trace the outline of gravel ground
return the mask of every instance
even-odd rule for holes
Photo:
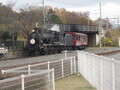
[[[36,63],[44,61],[53,60],[55,60],[65,58],[65,56],[64,52],[60,54],[48,55],[44,56],[32,57],[20,59],[8,60],[0,61],[0,68],[14,66],[21,65],[25,64],[23,65],[27,64]],[[98,53],[107,52],[111,51],[120,50],[120,48],[118,47],[114,47],[110,48],[100,48],[102,49],[98,48],[88,48],[83,51],[85,51],[91,53]],[[67,53],[67,57],[77,56],[76,55],[78,54],[75,52],[76,51]]]
[[[104,47],[100,48],[88,48],[83,51],[86,51],[90,53],[101,53],[114,51],[120,50],[120,47]]]
[[[64,52],[60,54],[49,55],[43,56],[32,57],[20,59],[8,60],[0,61],[0,68],[5,67],[15,66],[19,65],[36,63],[45,61],[52,60],[64,59],[65,57],[65,53]],[[68,54],[67,52],[67,57],[70,57],[78,55],[75,53],[77,52],[69,52]]]

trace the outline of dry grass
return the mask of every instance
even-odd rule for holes
[[[62,79],[57,80],[55,84],[56,84],[56,90],[97,90],[91,86],[81,75],[77,76],[79,75],[72,75],[67,77],[66,77]]]

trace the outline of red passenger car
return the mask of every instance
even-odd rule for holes
[[[70,45],[77,46],[86,47],[88,40],[87,35],[82,33],[70,32],[65,32],[65,45]]]

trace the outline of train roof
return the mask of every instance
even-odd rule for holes
[[[74,35],[82,35],[87,36],[87,35],[83,33],[73,32],[64,32],[66,33]]]

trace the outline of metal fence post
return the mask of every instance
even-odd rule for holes
[[[89,62],[90,64],[89,56],[88,52],[86,52],[86,56],[85,65],[85,75],[86,79],[88,79],[89,82],[89,76],[90,78],[89,71]]]
[[[50,61],[48,61],[48,70],[50,70]],[[50,72],[48,72],[48,77],[50,82]]]
[[[50,61],[48,61],[48,71],[50,68]]]
[[[79,63],[76,63],[76,60],[74,64],[76,66],[75,71],[76,73],[78,69],[78,72],[81,72],[81,68],[80,70],[81,64],[80,66],[81,62],[80,64],[80,57],[79,59],[80,55],[80,52],[81,51],[77,50],[77,62]]]
[[[76,73],[76,69],[77,67],[75,59],[76,57],[74,55],[74,73]]]
[[[52,78],[53,86],[53,90],[55,90],[55,78],[54,73],[54,69],[52,67]]]
[[[86,62],[87,58],[86,60],[87,56],[86,53],[88,52],[84,52],[83,55],[83,62],[82,60],[83,64],[83,76],[86,77],[86,67],[87,69],[86,65],[87,63]]]
[[[73,64],[72,61],[72,57],[70,58],[71,68],[71,74],[73,74],[73,66],[72,68]]]
[[[1,70],[2,76],[4,74],[4,70]]]
[[[113,89],[111,90],[115,90],[115,67],[114,62],[114,58],[112,58],[112,80],[113,88],[112,86]]]
[[[31,67],[30,66],[32,65],[28,65],[28,74],[31,74]]]
[[[65,51],[65,60],[67,57],[67,51]]]
[[[22,74],[21,77],[21,84],[22,90],[25,90],[25,82],[24,81],[25,75]]]
[[[101,79],[100,84],[100,90],[103,90],[103,65],[102,54],[100,57],[100,81]]]
[[[62,77],[64,77],[64,68],[63,63],[63,59],[61,60],[62,68]]]
[[[95,80],[94,77],[95,79],[94,74],[94,67],[95,69],[94,65],[94,61],[95,59],[94,58],[95,54],[92,54],[92,81],[93,87],[95,87],[94,80]]]

